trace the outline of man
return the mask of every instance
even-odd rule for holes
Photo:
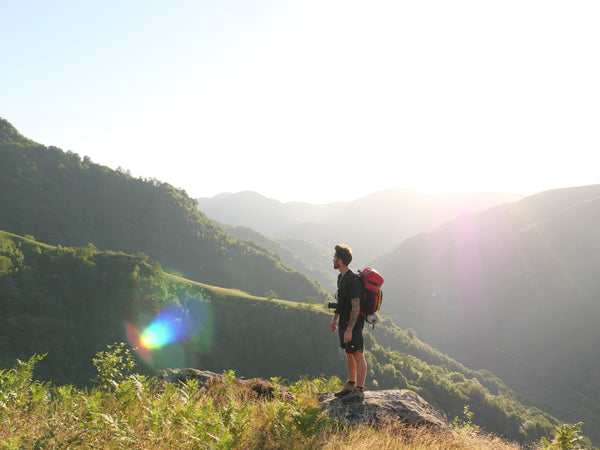
[[[360,310],[361,282],[357,275],[348,268],[352,260],[352,250],[346,245],[336,245],[333,261],[333,267],[340,272],[337,283],[338,288],[337,295],[338,304],[336,308],[330,325],[332,332],[338,331],[339,335],[340,345],[345,351],[347,363],[348,379],[343,389],[334,395],[341,398],[344,403],[358,402],[364,400],[364,385],[366,377],[367,367],[364,355],[363,335],[364,317],[359,314]]]

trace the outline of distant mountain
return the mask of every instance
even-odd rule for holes
[[[7,121],[0,119],[0,229],[21,235],[30,235],[51,245],[80,246],[92,243],[100,249],[123,251],[132,254],[145,253],[168,269],[198,281],[240,289],[260,296],[271,289],[281,298],[301,300],[308,296],[324,299],[326,294],[317,284],[302,274],[285,265],[279,256],[247,241],[243,242],[232,237],[197,209],[196,202],[183,191],[154,179],[135,179],[128,175],[93,163],[88,157],[81,158],[75,153],[37,144],[25,138]]]
[[[0,369],[14,367],[16,358],[26,360],[35,353],[48,355],[36,367],[36,378],[60,384],[88,385],[96,373],[92,364],[94,354],[105,350],[107,345],[126,340],[140,351],[138,360],[144,374],[153,374],[157,369],[192,367],[219,372],[231,370],[244,377],[280,377],[295,381],[305,376],[328,377],[345,373],[345,357],[340,354],[336,336],[329,329],[331,313],[318,306],[259,298],[233,290],[197,283],[164,272],[159,264],[146,262],[144,257],[112,252],[100,251],[91,245],[76,248],[50,246],[34,240],[0,231]],[[548,435],[558,421],[541,410],[524,406],[504,383],[488,371],[473,371],[420,341],[413,332],[401,330],[388,319],[384,319],[373,332],[366,332],[367,358],[369,362],[368,384],[371,389],[407,388],[417,393],[446,414],[449,420],[461,415],[466,404],[474,414],[474,423],[510,439],[531,442]],[[139,334],[148,328],[156,317],[160,319],[161,338],[173,337],[174,341],[164,340],[150,351],[139,343]]]
[[[234,194],[221,194],[211,198],[198,198],[198,208],[214,220],[236,226],[247,226],[270,237],[293,238],[317,242],[331,251],[336,244],[342,242],[349,244],[353,248],[356,258],[355,267],[367,264],[373,259],[399,244],[406,238],[437,226],[463,213],[481,210],[520,199],[523,195],[497,192],[466,192],[444,195],[430,195],[412,190],[391,190],[374,193],[351,202],[339,202],[320,205],[298,202],[283,203],[273,199],[269,199],[255,192],[247,191]],[[317,261],[309,261],[314,265]]]
[[[466,214],[430,232],[414,236],[374,262],[386,278],[384,308],[401,326],[414,328],[422,339],[472,367],[489,369],[514,387],[530,402],[566,421],[587,423],[590,437],[600,442],[600,429],[596,426],[600,411],[600,386],[597,381],[600,370],[600,278],[600,185],[548,191],[476,214]]]

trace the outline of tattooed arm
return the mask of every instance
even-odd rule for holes
[[[351,301],[352,307],[349,320],[348,325],[344,334],[344,343],[349,342],[352,338],[352,331],[357,321],[360,309],[360,302],[359,298],[353,298]]]
[[[351,300],[352,307],[349,320],[348,328],[353,329],[357,321],[360,309],[360,302],[359,298],[355,298]]]

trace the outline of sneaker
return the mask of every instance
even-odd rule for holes
[[[355,385],[348,382],[346,382],[346,383],[341,391],[334,393],[334,396],[337,397],[343,397],[353,392],[354,388]]]
[[[355,388],[351,393],[343,397],[342,400],[343,403],[351,403],[360,402],[364,400],[364,394],[363,389],[357,388]]]

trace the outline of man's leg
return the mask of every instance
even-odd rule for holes
[[[356,379],[356,386],[364,388],[366,377],[367,370],[367,366],[365,358],[363,352],[358,349],[353,355],[355,369],[357,378]]]
[[[364,355],[360,350],[356,350],[353,354],[347,354],[347,356],[351,356],[353,360],[353,365],[356,369],[356,373],[357,377],[355,386],[352,392],[342,397],[342,403],[350,403],[362,401],[364,398],[364,387],[367,369],[366,361]],[[349,368],[350,366],[350,362],[348,362]]]
[[[347,363],[348,377],[348,381],[352,382],[356,382],[357,380],[357,362],[355,358],[353,353],[346,353]]]
[[[337,397],[343,397],[351,393],[354,389],[356,385],[357,367],[356,362],[352,354],[346,353],[348,374],[348,378],[342,390],[333,394]]]

